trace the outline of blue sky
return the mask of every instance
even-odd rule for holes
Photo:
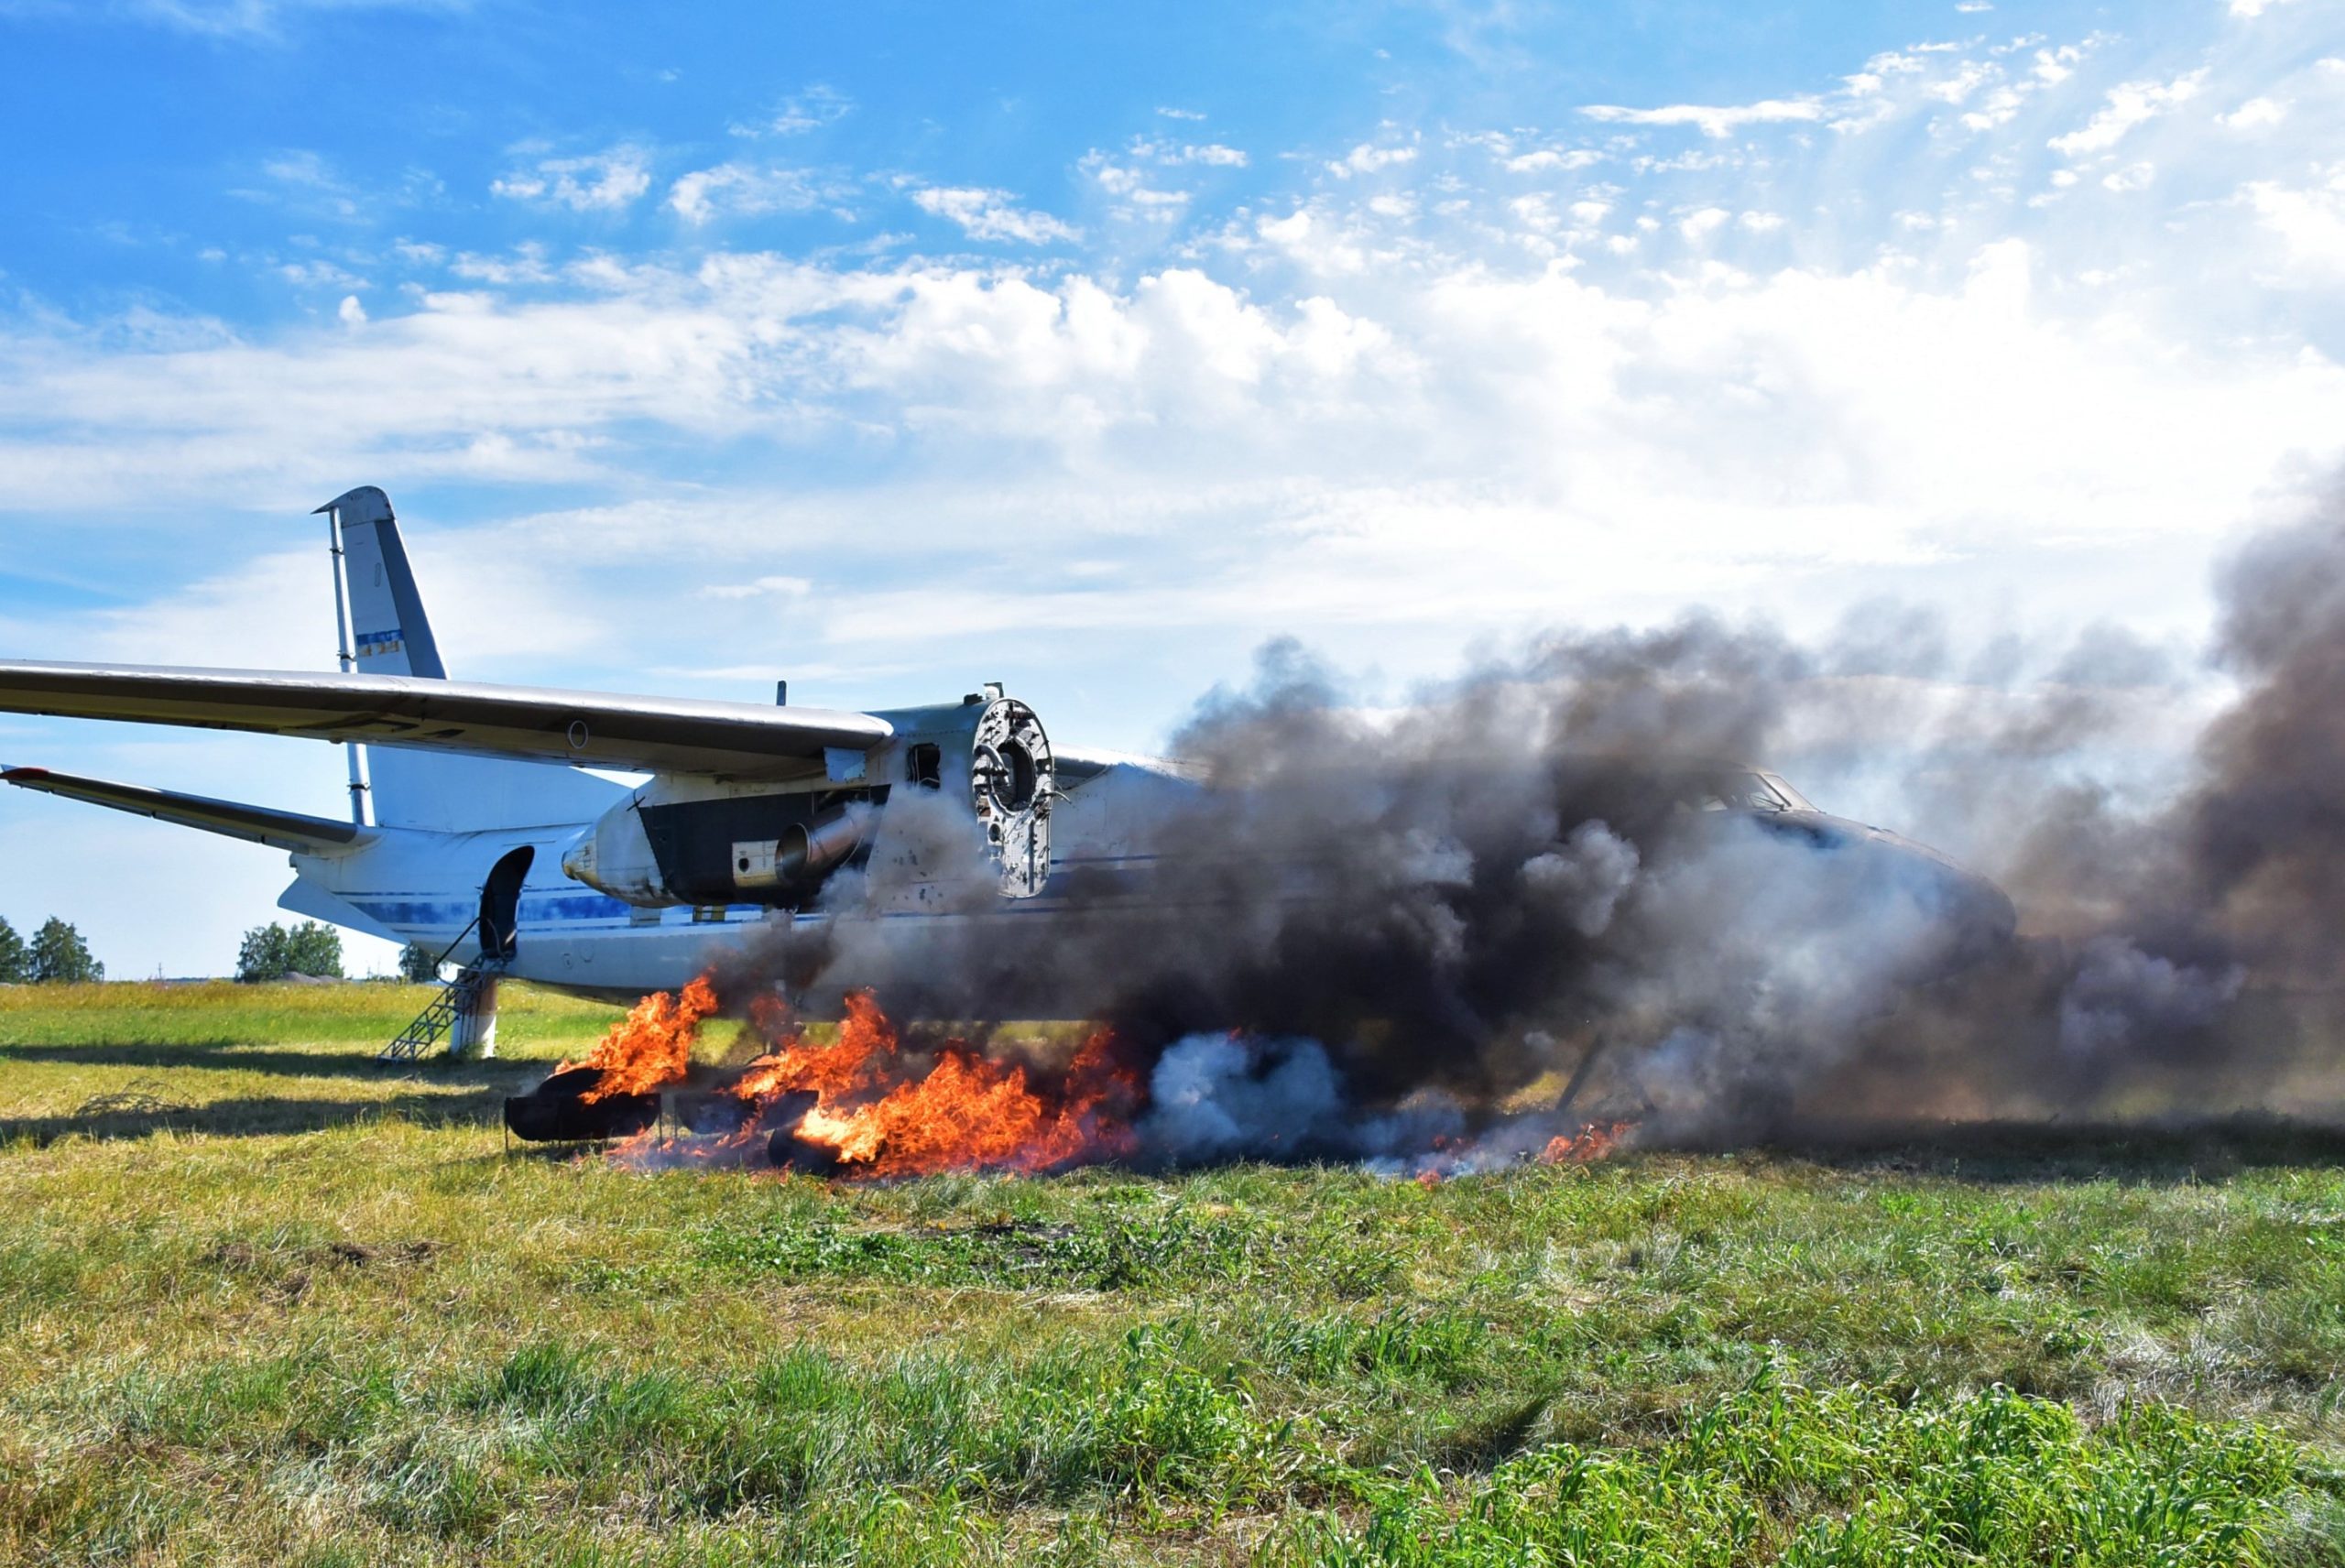
[[[347,0],[1,0],[0,649],[39,657],[324,666],[333,648],[317,503],[359,482],[391,490],[457,674],[757,699],[788,675],[800,700],[850,707],[922,701],[1005,679],[1064,737],[1145,748],[1269,637],[1299,635],[1384,699],[1549,625],[1655,622],[1699,603],[1820,637],[1892,600],[1937,615],[1956,647],[2022,646],[2050,664],[2076,628],[2107,621],[2187,661],[2205,633],[2205,567],[2239,531],[2302,506],[2345,448],[2345,8],[2335,0],[2201,0],[2163,5],[1445,5],[603,7]],[[120,974],[217,971],[285,879],[278,856],[14,792],[0,800],[0,916],[74,918]],[[0,720],[0,757],[333,811],[341,757],[298,744]]]

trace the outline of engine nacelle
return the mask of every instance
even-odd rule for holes
[[[861,757],[861,774],[776,784],[739,784],[663,776],[638,789],[577,836],[563,851],[562,869],[574,879],[636,907],[758,903],[792,907],[804,903],[824,879],[873,847],[883,830],[886,802],[893,790],[928,788],[965,800],[999,873],[1002,896],[1025,898],[1042,891],[1051,870],[1049,817],[1057,792],[1049,740],[1032,709],[991,691],[956,705],[882,713],[895,734]]]

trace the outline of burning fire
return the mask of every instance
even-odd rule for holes
[[[1602,1160],[1618,1151],[1634,1124],[1625,1121],[1590,1124],[1576,1134],[1557,1136],[1550,1139],[1537,1158],[1542,1164],[1582,1164]]]
[[[827,1040],[809,1038],[779,998],[767,994],[752,1000],[746,1029],[766,1048],[712,1098],[737,1108],[705,1137],[679,1138],[649,1126],[620,1145],[621,1159],[678,1159],[707,1163],[758,1162],[869,1178],[897,1178],[973,1171],[1038,1172],[1131,1155],[1139,1146],[1131,1120],[1143,1097],[1141,1082],[1107,1030],[1093,1032],[1060,1068],[997,1060],[960,1038],[909,1048],[870,992],[848,994],[844,1017]],[[714,987],[704,975],[678,992],[646,996],[578,1063],[564,1062],[559,1073],[591,1069],[600,1074],[577,1098],[589,1104],[622,1094],[644,1095],[684,1082],[700,1028],[719,1009]],[[1605,1159],[1622,1146],[1632,1123],[1595,1123],[1549,1139],[1535,1157],[1543,1164],[1580,1164]],[[1458,1154],[1434,1140],[1439,1155],[1416,1174],[1427,1185],[1484,1166],[1470,1148]]]
[[[1089,1037],[1049,1093],[1036,1088],[1023,1066],[996,1062],[957,1039],[943,1042],[931,1069],[916,1079],[906,1074],[899,1036],[868,993],[855,993],[833,1044],[813,1045],[792,1034],[748,1067],[734,1092],[759,1105],[754,1127],[794,1096],[814,1096],[784,1130],[810,1157],[882,1178],[989,1169],[1033,1171],[1115,1156],[1129,1149],[1130,1134],[1121,1114],[1137,1097],[1138,1084],[1116,1060],[1113,1037],[1103,1030]]]
[[[1113,1036],[1103,1030],[1091,1035],[1063,1071],[1039,1084],[1025,1066],[994,1061],[958,1038],[943,1041],[923,1071],[869,993],[851,993],[834,1038],[823,1044],[806,1039],[777,998],[763,996],[751,1004],[749,1028],[769,1044],[725,1091],[748,1106],[740,1127],[714,1142],[677,1150],[701,1159],[744,1154],[769,1142],[774,1162],[840,1168],[858,1176],[896,1177],[983,1170],[1038,1171],[1124,1154],[1132,1147],[1127,1115],[1140,1096],[1138,1080],[1118,1062]],[[561,1067],[599,1069],[602,1078],[580,1098],[589,1103],[619,1094],[644,1094],[683,1081],[700,1026],[718,1007],[705,975],[676,994],[654,993],[637,1005],[584,1062]],[[661,1142],[657,1129],[649,1129],[621,1148],[622,1156],[638,1157]]]
[[[580,1098],[590,1104],[618,1094],[643,1094],[684,1080],[699,1024],[717,1009],[717,999],[706,975],[693,980],[679,996],[660,991],[646,996],[621,1020],[614,1025],[583,1062],[561,1062],[556,1073],[584,1069],[600,1070],[603,1077]]]

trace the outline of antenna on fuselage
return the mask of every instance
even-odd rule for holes
[[[346,559],[337,503],[331,502],[312,513],[328,517],[330,553],[334,592],[338,668],[345,674],[354,673],[355,664],[346,585]],[[369,801],[371,790],[367,749],[362,743],[344,743],[348,756],[352,822],[361,826],[373,825]]]

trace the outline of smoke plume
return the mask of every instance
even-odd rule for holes
[[[1182,1161],[1255,1156],[1466,1162],[1514,1157],[1598,1114],[1639,1118],[1648,1138],[1729,1140],[1825,1123],[1998,1116],[2130,1116],[2257,1107],[2310,1116],[2336,1108],[2334,988],[2345,924],[2345,511],[2336,506],[2245,546],[2220,576],[2217,642],[2199,673],[2115,628],[2094,627],[2049,654],[2002,645],[1960,668],[1928,614],[1869,605],[1818,648],[1701,613],[1659,631],[1557,631],[1394,709],[1365,710],[1296,644],[1267,647],[1250,685],[1210,694],[1173,741],[1198,784],[1160,781],[1101,805],[1078,792],[1061,824],[1156,860],[1145,887],[1064,867],[1052,884],[1076,909],[1039,942],[1015,920],[970,921],[904,953],[884,943],[876,920],[905,863],[974,853],[953,803],[900,791],[889,807],[893,852],[827,888],[828,931],[775,938],[723,977],[727,994],[774,986],[815,995],[851,975],[901,1017],[951,1021],[978,1040],[1003,1020],[1081,1012],[1110,1028],[1148,1083],[1136,1126],[1141,1159]],[[1744,762],[1783,773],[1832,813],[1845,800],[1955,855],[1969,870],[1894,835],[1736,797]],[[2217,679],[2236,692],[2180,749],[2155,732]]]

